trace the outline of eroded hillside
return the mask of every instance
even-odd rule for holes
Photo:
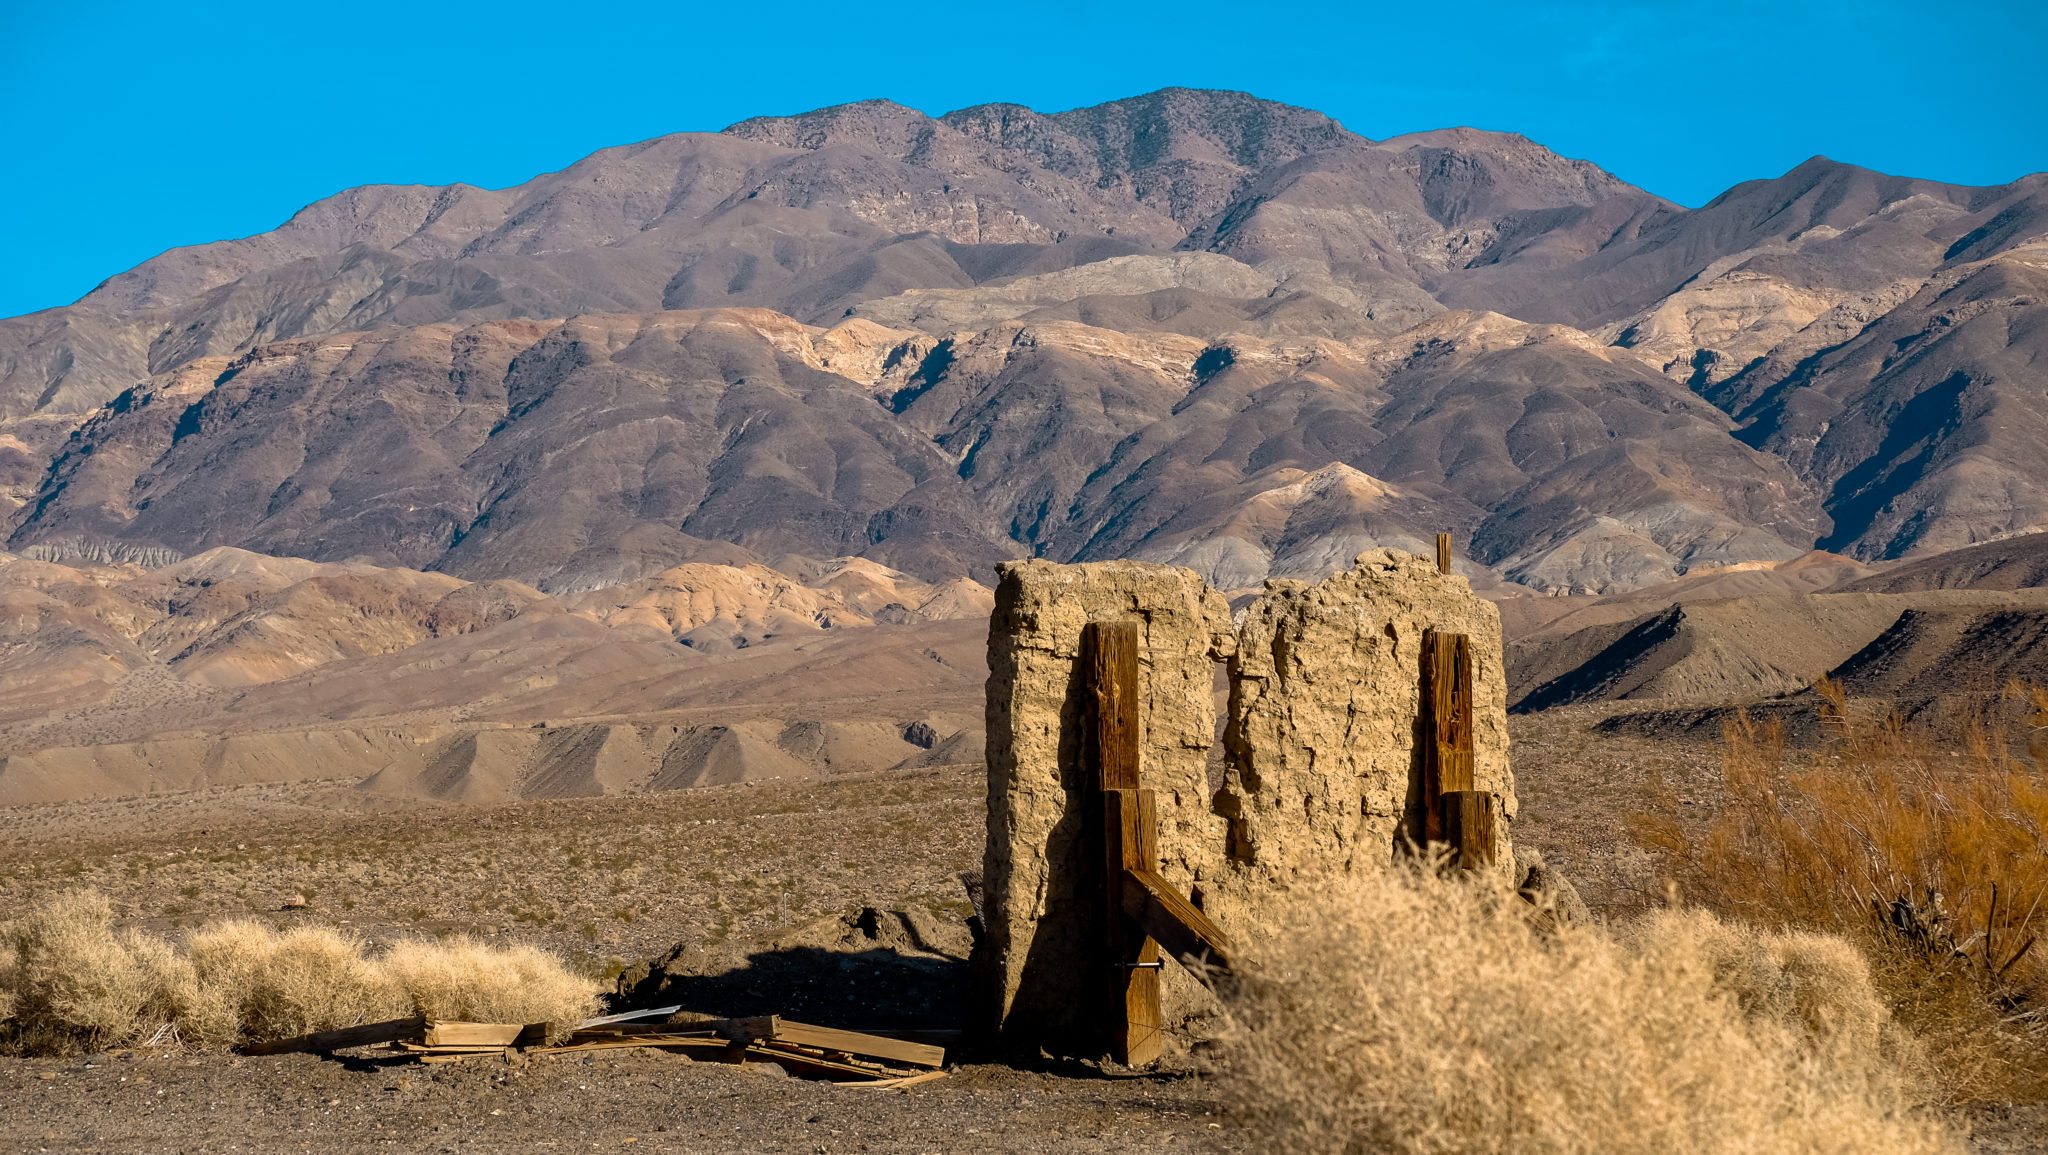
[[[312,204],[272,233],[165,252],[65,307],[0,322],[0,493],[11,507],[10,549],[163,563],[225,545],[336,562],[353,558],[566,591],[641,579],[676,565],[859,555],[926,579],[977,578],[1000,558],[1133,556],[1181,561],[1223,586],[1328,572],[1369,544],[1405,546],[1451,529],[1474,578],[1551,592],[1619,593],[1729,564],[1785,561],[1817,545],[1868,561],[1932,553],[2048,526],[2048,499],[2030,465],[2048,445],[2039,372],[2044,177],[1979,189],[1878,174],[1819,158],[1688,211],[1518,136],[1456,128],[1372,142],[1317,113],[1231,93],[1172,90],[1055,115],[995,104],[933,117],[879,100],[611,148],[512,188],[364,186]]]

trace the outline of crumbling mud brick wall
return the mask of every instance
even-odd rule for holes
[[[1228,865],[1206,897],[1205,911],[1225,929],[1259,927],[1280,895],[1309,888],[1326,895],[1338,895],[1346,882],[1379,872],[1405,844],[1423,842],[1423,635],[1428,630],[1468,635],[1473,662],[1474,789],[1498,794],[1509,819],[1515,808],[1506,725],[1506,692],[1499,611],[1472,593],[1465,579],[1440,573],[1431,559],[1399,551],[1378,550],[1361,555],[1352,569],[1317,583],[1276,581],[1243,612],[1232,664],[1224,785],[1215,798],[1216,810],[1229,819]],[[1494,849],[1497,864],[1512,860],[1504,841]]]
[[[976,960],[981,1019],[1007,1047],[1069,1049],[1100,1021],[1103,883],[1085,764],[1082,632],[1088,621],[1134,618],[1141,622],[1141,762],[1144,785],[1157,793],[1160,872],[1240,943],[1258,943],[1278,906],[1304,893],[1340,902],[1345,882],[1384,868],[1420,828],[1422,636],[1429,629],[1468,635],[1473,659],[1474,786],[1500,795],[1506,818],[1516,811],[1507,753],[1505,680],[1498,613],[1458,578],[1415,555],[1378,549],[1360,556],[1353,569],[1316,584],[1276,580],[1233,621],[1222,597],[1187,569],[1128,561],[1065,566],[1035,561],[1004,566],[990,632],[988,700],[989,839],[984,871],[986,940]],[[1162,977],[1161,1012],[1169,1033],[1189,1031],[1213,1005],[1206,991],[1170,964]],[[1218,728],[1212,685],[1218,661],[1228,661],[1230,692],[1222,788],[1211,790],[1206,762]],[[1504,823],[1495,861],[1510,862]]]
[[[1214,672],[1235,646],[1228,603],[1190,570],[1130,561],[1066,565],[1029,561],[1002,566],[991,622],[987,711],[989,796],[988,849],[984,866],[985,943],[977,958],[983,1022],[995,1025],[1004,1043],[1028,1049],[1039,1041],[1085,1034],[1098,1009],[1077,988],[1077,976],[1109,966],[1103,955],[1101,851],[1088,837],[1098,819],[1085,777],[1082,629],[1091,621],[1131,618],[1140,622],[1140,762],[1147,787],[1157,793],[1162,874],[1185,886],[1197,863],[1181,859],[1223,847],[1226,824],[1209,806],[1208,755],[1217,735]]]

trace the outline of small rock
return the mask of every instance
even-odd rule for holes
[[[293,910],[304,909],[308,904],[303,894],[293,894],[285,899],[282,905],[283,910]]]

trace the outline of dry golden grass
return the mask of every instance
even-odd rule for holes
[[[364,957],[362,942],[329,927],[295,927],[280,934],[259,923],[239,919],[200,930],[190,937],[189,947],[201,988],[225,992],[232,1002],[243,1036],[260,1039],[281,1038],[401,1016],[405,1008],[398,990],[382,969]]]
[[[430,1018],[480,1022],[553,1023],[564,1031],[598,1012],[595,984],[566,970],[557,957],[536,947],[517,944],[499,947],[464,938],[438,942],[409,941],[395,944],[379,963],[384,974],[399,987],[414,1012]]]
[[[1941,1152],[1961,1149],[1914,1101],[1901,1061],[1912,1044],[1891,1022],[1859,955],[1849,944],[1810,934],[1772,935],[1723,924],[1704,912],[1653,915],[1616,936],[1595,929],[1536,930],[1519,900],[1490,888],[1415,872],[1397,872],[1298,921],[1272,940],[1288,946],[1242,980],[1232,1005],[1237,1023],[1222,1081],[1261,1149],[1306,1152],[1692,1153]]]
[[[0,912],[21,909],[60,891],[89,886],[111,897],[118,925],[139,925],[174,941],[187,929],[229,918],[332,924],[381,942],[436,935],[539,944],[592,972],[663,953],[702,927],[724,927],[729,938],[752,938],[862,904],[941,911],[960,902],[958,872],[979,863],[985,832],[982,775],[951,770],[677,791],[644,796],[550,800],[458,812],[439,807],[389,814],[321,814],[309,805],[229,820],[209,802],[180,817],[176,800],[165,801],[168,831],[120,833],[135,801],[0,812]],[[72,809],[104,820],[104,828],[88,836],[44,834],[83,821]],[[279,905],[294,893],[309,899],[308,908],[285,915]],[[284,808],[287,797],[266,786],[268,804]]]
[[[27,1053],[48,1053],[154,1039],[218,1048],[248,1040],[280,1038],[418,1013],[440,1018],[516,1022],[554,1021],[572,1025],[595,1010],[597,983],[570,971],[559,959],[535,947],[493,948],[469,941],[399,943],[381,957],[369,956],[360,940],[331,928],[305,925],[280,932],[248,920],[228,920],[189,934],[182,951],[157,936],[114,929],[108,901],[96,892],[75,890],[45,899],[22,918],[1,928],[7,962],[0,966],[0,1039]]]
[[[48,1045],[58,1039],[75,1038],[91,1043],[125,1041],[151,998],[151,956],[137,957],[132,939],[114,933],[108,901],[102,894],[81,891],[63,893],[33,908],[7,927],[7,944],[15,959],[9,974],[13,1018],[32,1045]]]
[[[2048,774],[2039,737],[2048,725],[2048,693],[2014,687],[2007,696],[2029,703],[2036,715],[2025,734],[1990,722],[1966,727],[1959,740],[1947,742],[1846,701],[1838,685],[1820,684],[1824,742],[1812,752],[1788,751],[1782,727],[1760,726],[1741,715],[1727,728],[1721,753],[1726,803],[1704,830],[1689,829],[1668,799],[1634,819],[1634,837],[1656,854],[1688,900],[1763,925],[1813,927],[1848,933],[1877,959],[1879,985],[1892,997],[1898,1017],[1924,1036],[1956,1097],[2036,1097],[2048,1088],[2048,948],[2037,941],[2048,931]]]

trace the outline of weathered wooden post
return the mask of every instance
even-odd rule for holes
[[[1472,664],[1468,636],[1431,630],[1424,633],[1422,711],[1426,737],[1423,753],[1423,796],[1425,804],[1425,842],[1445,841],[1444,795],[1473,790]]]
[[[1142,1065],[1158,1058],[1162,1050],[1159,980],[1160,957],[1156,943],[1128,920],[1122,910],[1119,881],[1126,870],[1153,871],[1157,861],[1157,818],[1152,792],[1141,789],[1139,762],[1140,737],[1138,652],[1141,634],[1135,621],[1093,622],[1084,628],[1083,647],[1086,663],[1086,688],[1094,783],[1100,792],[1103,842],[1104,915],[1109,972],[1109,1046],[1114,1059],[1127,1065]]]
[[[1446,843],[1455,850],[1458,865],[1465,870],[1479,870],[1494,864],[1498,805],[1496,796],[1490,792],[1468,790],[1445,792],[1441,799]]]
[[[1473,677],[1470,642],[1467,635],[1430,631],[1424,637],[1423,713],[1429,740],[1424,750],[1425,841],[1444,841],[1454,850],[1461,868],[1473,870],[1492,865],[1495,857],[1495,832],[1498,801],[1494,794],[1474,790]],[[1439,533],[1436,538],[1436,567],[1442,574],[1451,574],[1451,534]]]
[[[1231,943],[1220,929],[1158,873],[1158,820],[1154,791],[1143,788],[1140,770],[1139,627],[1134,621],[1089,622],[1082,635],[1093,781],[1100,794],[1103,850],[1102,896],[1109,972],[1107,987],[1109,1049],[1116,1061],[1133,1066],[1151,1063],[1164,1052],[1160,995],[1161,946],[1205,982],[1228,971]]]

